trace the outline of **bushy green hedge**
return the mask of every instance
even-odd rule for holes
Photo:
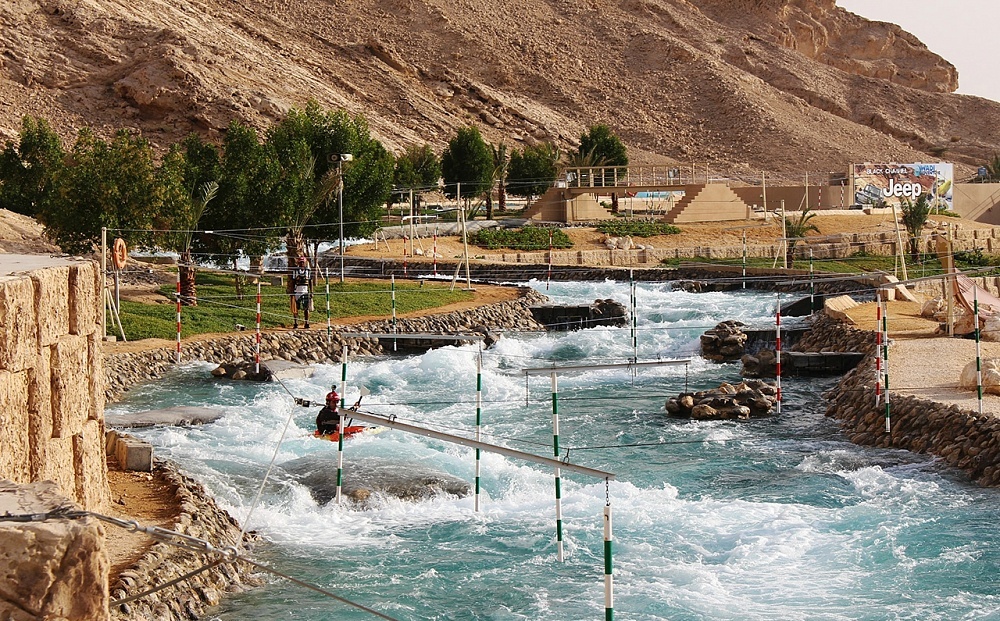
[[[668,235],[681,233],[680,229],[673,225],[665,223],[636,221],[607,220],[601,223],[595,228],[606,235],[618,237],[626,236],[641,237],[650,237],[660,235]]]
[[[524,251],[549,249],[550,231],[552,235],[552,247],[559,249],[571,248],[573,244],[569,237],[561,229],[555,228],[533,227],[529,226],[519,229],[481,229],[474,234],[470,241],[475,245],[489,249],[507,248]]]

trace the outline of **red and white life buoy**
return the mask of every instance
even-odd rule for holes
[[[124,269],[128,256],[127,247],[125,241],[121,238],[116,238],[113,243],[112,250],[111,259],[113,267],[118,270]]]

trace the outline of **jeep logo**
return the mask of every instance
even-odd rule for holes
[[[922,193],[922,185],[914,183],[898,184],[892,179],[890,179],[888,188],[882,189],[882,195],[887,198],[892,197],[899,197],[918,198]]]

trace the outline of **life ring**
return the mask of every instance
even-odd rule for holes
[[[126,264],[128,255],[126,243],[122,238],[116,238],[113,243],[111,259],[113,267],[118,270],[120,270],[124,268]]]

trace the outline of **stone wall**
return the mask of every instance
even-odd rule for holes
[[[100,268],[91,262],[44,258],[37,259],[42,266],[0,277],[0,447],[0,477],[22,484],[45,480],[55,481],[63,493],[88,510],[101,511],[109,499],[104,446],[104,372],[99,318]],[[8,254],[4,261],[17,261]]]
[[[111,606],[111,619],[125,621],[184,621],[201,618],[208,607],[218,605],[226,592],[237,592],[259,584],[254,576],[258,572],[252,566],[237,561],[223,563],[214,568],[200,573],[176,585],[129,603]],[[208,542],[217,548],[234,547],[242,554],[259,541],[253,534],[244,534],[240,547],[236,545],[241,531],[239,524],[226,512],[218,507],[200,484],[180,473],[168,462],[157,460],[154,475],[162,478],[175,489],[175,497],[181,513],[171,529]],[[116,601],[142,592],[153,586],[160,585],[205,565],[216,557],[159,542],[153,545],[135,564],[121,573],[116,583],[110,586],[111,601]]]
[[[890,432],[885,432],[885,406],[883,401],[877,404],[874,396],[875,360],[870,357],[844,377],[840,383],[826,395],[830,401],[825,415],[839,419],[846,434],[854,443],[885,448],[894,448],[937,455],[950,465],[965,471],[975,481],[984,486],[1000,486],[1000,419],[988,415],[980,416],[972,411],[911,396],[890,395]],[[875,333],[869,333],[868,342],[874,343]]]
[[[263,332],[261,339],[261,360],[278,359],[298,361],[305,364],[340,362],[343,346],[348,345],[348,355],[380,355],[385,353],[375,338],[344,338],[340,332],[392,333],[392,320],[379,320],[355,325],[335,325],[329,341],[325,330]],[[545,296],[527,288],[522,288],[517,299],[464,310],[397,320],[396,326],[399,333],[471,333],[487,330],[544,330],[543,326],[533,319],[527,307],[546,302]],[[132,385],[162,376],[164,372],[175,365],[175,351],[171,346],[142,352],[110,354],[105,359],[106,383],[106,398],[110,401],[115,399]],[[182,344],[181,362],[195,360],[215,362],[253,361],[256,337],[253,332],[241,332],[220,338],[190,341]]]

